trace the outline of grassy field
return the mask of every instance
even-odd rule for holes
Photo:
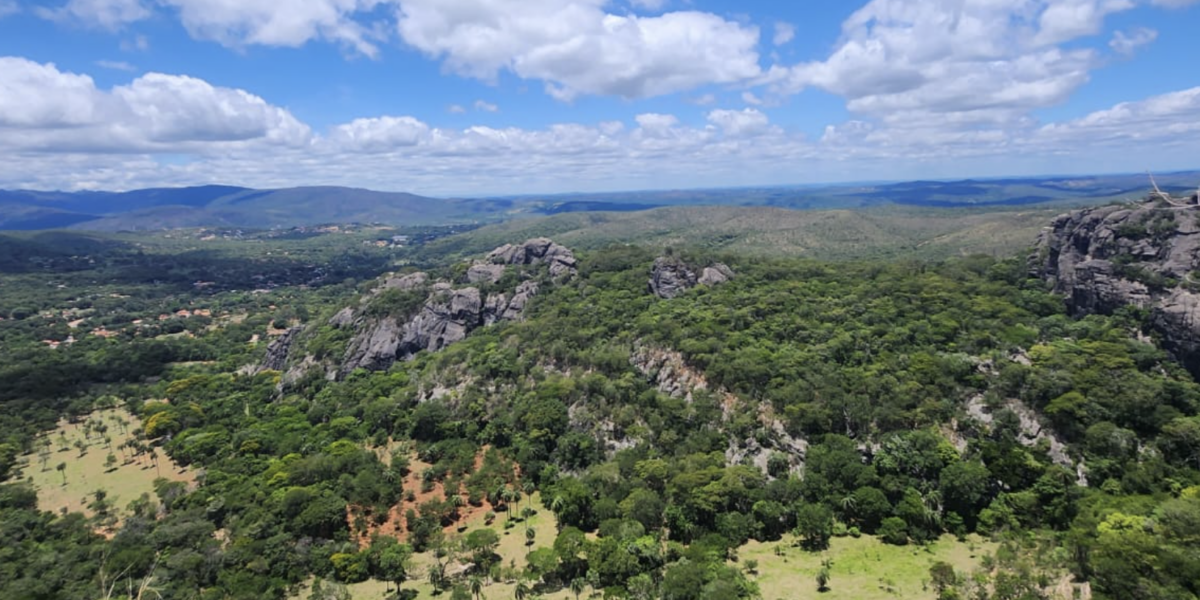
[[[821,553],[807,552],[795,546],[795,540],[789,536],[781,541],[769,543],[751,542],[738,551],[739,564],[745,566],[750,559],[758,561],[757,572],[750,577],[760,585],[763,600],[823,599],[828,600],[934,600],[935,594],[928,586],[929,568],[934,562],[943,561],[953,565],[958,572],[968,573],[979,567],[984,556],[995,552],[996,544],[974,536],[962,543],[947,535],[929,546],[889,546],[872,537],[833,539],[829,550]],[[519,568],[524,567],[527,548],[524,544],[523,526],[519,525],[505,533],[502,514],[491,527],[501,534],[499,552],[505,565],[514,564]],[[403,587],[416,590],[420,599],[436,598],[425,577],[434,558],[426,553],[413,556],[412,580]],[[529,521],[537,533],[535,548],[552,545],[556,532],[553,515],[543,509]],[[391,587],[382,582],[369,581],[348,586],[353,600],[382,600]],[[505,599],[513,597],[515,585],[511,583],[492,583],[484,589],[484,598]],[[830,586],[826,592],[818,592],[814,578],[826,558],[832,561]],[[573,600],[573,596],[567,589],[541,596],[549,600]],[[484,525],[478,520],[470,524],[465,534]],[[306,589],[295,597],[302,600],[309,596]],[[589,597],[592,592],[589,588],[582,597]],[[535,494],[533,506],[539,505]]]
[[[123,455],[118,446],[130,439],[142,425],[135,416],[122,409],[94,412],[87,420],[105,424],[108,428],[106,435],[111,438],[111,452],[118,460],[112,468],[105,466],[110,447],[101,436],[85,436],[83,420],[78,423],[60,422],[59,428],[49,433],[47,439],[51,442],[50,455],[43,470],[41,458],[35,453],[24,470],[24,475],[31,480],[38,491],[39,507],[48,511],[92,512],[86,506],[93,501],[93,492],[104,489],[111,505],[120,511],[143,493],[153,494],[153,481],[159,477],[177,481],[191,482],[194,478],[194,472],[177,468],[160,449],[157,467],[145,456],[136,459],[127,451]],[[75,446],[76,442],[83,444],[83,453]],[[62,472],[55,468],[61,463],[66,465]]]
[[[996,545],[976,537],[960,542],[948,535],[927,546],[893,546],[884,544],[870,536],[834,538],[828,551],[813,554],[796,547],[790,536],[781,541],[767,544],[752,542],[739,550],[739,558],[742,564],[751,559],[758,560],[758,574],[753,578],[759,583],[763,600],[792,600],[810,598],[820,598],[828,600],[873,600],[878,599],[933,600],[936,595],[927,585],[930,565],[938,561],[948,562],[960,572],[969,572],[978,567],[983,556],[994,551]],[[817,592],[816,575],[825,559],[832,560],[829,588],[826,592]],[[775,553],[777,547],[783,547],[782,557]]]

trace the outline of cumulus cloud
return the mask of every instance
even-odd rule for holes
[[[1045,125],[1037,131],[1036,139],[1045,142],[1052,141],[1057,143],[1084,141],[1088,143],[1124,143],[1134,147],[1134,143],[1157,140],[1180,140],[1200,134],[1200,86],[1188,89],[1164,94],[1138,101],[1121,103],[1109,109],[1094,112],[1078,119]]]
[[[1102,16],[1128,7],[1126,0],[1028,0],[999,2],[988,0],[939,0],[917,3],[900,0],[873,0],[844,22],[842,40],[828,59],[772,70],[771,78],[778,93],[795,93],[807,87],[816,87],[845,97],[850,111],[894,122],[935,119],[951,113],[963,123],[1015,121],[1034,109],[1061,103],[1088,80],[1090,71],[1100,62],[1094,50],[1083,48],[1063,48],[1051,43],[1092,31]]]
[[[499,107],[495,104],[482,100],[477,100],[474,104],[474,108],[479,111],[491,113],[499,112]]]
[[[109,91],[98,89],[90,76],[60,71],[56,66],[13,57],[0,57],[0,98],[0,135],[8,148],[50,151],[92,150],[110,152],[183,150],[223,144],[254,142],[302,146],[310,139],[311,131],[288,112],[244,91],[218,87],[191,77],[150,73]]]
[[[504,0],[401,0],[398,26],[401,37],[408,44],[429,55],[443,60],[446,68],[462,75],[493,81],[505,69],[525,79],[545,80],[549,94],[567,101],[582,93],[641,98],[685,91],[705,84],[741,82],[758,75],[758,30],[701,11],[674,12],[652,17],[610,14],[604,11],[605,0],[532,0],[517,3]]]
[[[388,4],[387,0],[159,0],[177,10],[181,21],[192,37],[213,40],[228,46],[262,45],[271,46],[297,47],[315,39],[322,39],[343,44],[365,55],[373,57],[379,53],[376,42],[379,37],[372,25],[362,23],[357,19],[366,16],[381,5]]]
[[[712,110],[707,117],[708,121],[721,129],[725,135],[733,137],[752,137],[771,131],[769,119],[764,113],[752,108],[747,108],[741,111],[731,110]]]
[[[99,88],[88,75],[62,71],[55,66],[9,56],[0,62],[0,155],[0,187],[124,189],[157,185],[186,185],[221,181],[260,187],[335,184],[436,194],[486,194],[627,188],[720,186],[740,182],[763,184],[863,178],[901,178],[917,176],[994,175],[1044,171],[1055,157],[1070,156],[1076,170],[1119,168],[1132,152],[1157,168],[1182,168],[1200,149],[1200,87],[1123,103],[1076,119],[1046,125],[1030,120],[979,119],[975,113],[947,113],[942,121],[914,119],[910,122],[857,118],[831,125],[816,140],[771,122],[768,114],[757,108],[709,109],[702,115],[643,113],[624,122],[560,123],[537,128],[472,126],[447,128],[405,114],[356,119],[315,133],[284,109],[250,93],[179,75],[149,74],[110,89]]]
[[[147,18],[151,15],[150,9],[140,0],[69,0],[66,4],[56,8],[38,8],[37,15],[56,21],[67,22],[113,30],[118,29],[125,25]]]

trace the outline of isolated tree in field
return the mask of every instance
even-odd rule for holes
[[[476,600],[481,600],[482,596],[483,582],[482,578],[477,573],[469,578],[468,585],[469,589],[475,599]]]
[[[105,464],[106,470],[112,470],[115,466],[117,462],[117,458],[114,454],[110,452],[106,457]]]
[[[79,456],[82,457],[86,455],[86,447],[85,443],[81,440],[75,440],[74,446],[79,452]]]
[[[525,600],[530,596],[531,590],[525,581],[519,581],[514,591],[514,596],[515,600]]]
[[[831,573],[832,561],[829,559],[824,559],[816,576],[816,580],[819,592],[824,592],[828,590],[831,577]]]
[[[41,466],[41,471],[46,471],[50,457],[51,453],[49,447],[43,445],[38,451],[38,455]]]
[[[932,584],[940,599],[944,597],[946,593],[957,581],[957,577],[953,566],[945,562],[940,561],[933,564],[929,570]]]
[[[62,477],[64,487],[66,483],[66,477],[65,473],[66,467],[66,462],[61,462],[55,467]]]

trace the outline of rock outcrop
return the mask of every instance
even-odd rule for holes
[[[340,371],[343,375],[359,368],[375,370],[386,369],[396,362],[410,359],[421,351],[436,352],[465,338],[472,330],[499,322],[521,320],[530,301],[541,290],[537,280],[527,278],[510,291],[498,291],[485,295],[477,286],[459,287],[444,281],[431,284],[428,297],[415,314],[355,319],[352,309],[343,309],[329,323],[342,327],[351,322],[361,329],[351,341]],[[467,283],[498,283],[511,265],[545,266],[552,279],[558,282],[577,273],[576,259],[570,250],[547,239],[534,239],[519,245],[507,245],[493,251],[485,262],[476,262],[467,269]],[[419,290],[429,285],[429,277],[423,272],[387,279],[378,291],[393,289],[405,291]]]
[[[292,346],[303,329],[299,327],[292,327],[283,334],[268,345],[266,356],[263,361],[260,370],[266,370],[283,371],[286,365]]]
[[[544,264],[548,266],[549,273],[555,278],[572,275],[577,272],[577,261],[571,250],[546,238],[536,238],[519,245],[509,244],[496,249],[488,255],[487,262],[500,265],[535,265]]]
[[[1200,267],[1200,207],[1167,202],[1157,198],[1137,205],[1116,205],[1080,210],[1058,217],[1039,239],[1037,252],[1031,259],[1033,271],[1053,285],[1053,290],[1066,296],[1068,307],[1074,314],[1107,313],[1126,305],[1134,305],[1150,311],[1154,326],[1161,335],[1166,349],[1174,353],[1193,374],[1200,374],[1200,284],[1193,273]]]
[[[663,256],[655,260],[648,285],[650,292],[663,299],[671,299],[698,285],[717,285],[733,279],[734,273],[729,267],[721,263],[716,263],[700,270],[701,274],[697,276],[696,271],[682,260],[674,256]]]

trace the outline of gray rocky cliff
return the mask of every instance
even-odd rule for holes
[[[648,287],[650,292],[663,299],[671,299],[698,285],[717,285],[728,281],[734,278],[735,274],[729,267],[721,263],[716,263],[703,269],[696,269],[690,266],[680,259],[674,256],[664,256],[656,259],[652,268]],[[700,270],[700,275],[696,274],[696,270]]]
[[[287,363],[287,360],[293,345],[299,335],[304,329],[300,327],[292,327],[283,334],[268,345],[266,356],[261,365],[260,370],[268,370],[283,371]]]
[[[1036,253],[1031,259],[1032,270],[1052,285],[1054,291],[1065,296],[1069,310],[1074,314],[1109,313],[1121,307],[1132,305],[1148,310],[1153,326],[1161,336],[1165,348],[1175,354],[1193,374],[1200,373],[1200,282],[1194,274],[1200,266],[1200,207],[1171,203],[1156,199],[1138,204],[1106,206],[1075,211],[1058,217],[1040,236]]]
[[[436,352],[465,338],[472,330],[499,322],[521,320],[530,301],[541,290],[537,279],[526,279],[510,291],[496,291],[486,294],[477,286],[458,287],[443,281],[431,284],[427,299],[414,314],[356,319],[346,309],[334,316],[330,323],[341,328],[352,322],[359,330],[349,344],[340,372],[344,375],[358,368],[375,370],[386,369],[396,362],[410,359],[422,351]],[[496,284],[512,265],[543,266],[555,282],[565,279],[577,273],[577,261],[570,250],[547,239],[538,238],[519,245],[505,245],[489,254],[487,260],[470,265],[466,274],[467,284]],[[425,273],[417,273],[403,277],[386,279],[379,291],[390,289],[409,291],[422,289],[431,281]]]

